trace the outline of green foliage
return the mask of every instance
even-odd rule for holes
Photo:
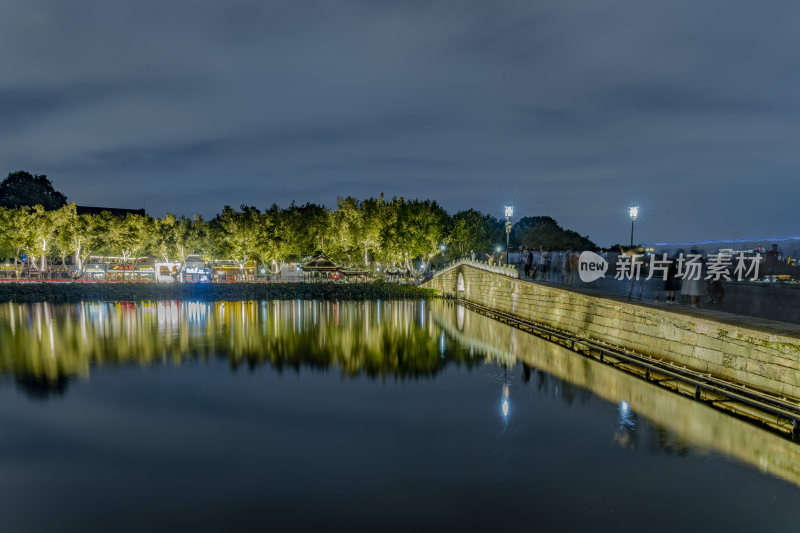
[[[478,252],[490,251],[499,243],[505,241],[503,223],[491,215],[481,213],[473,208],[455,214],[452,218],[452,230],[449,238],[447,255],[453,257],[465,255],[473,251]]]
[[[224,257],[228,259],[233,259],[243,270],[248,261],[252,259],[257,246],[259,234],[259,226],[261,222],[261,212],[254,207],[242,205],[239,212],[226,205],[221,213],[211,222],[215,245],[216,257]]]
[[[512,242],[534,249],[542,248],[548,250],[590,250],[597,249],[597,245],[587,237],[581,236],[576,232],[561,228],[553,218],[545,216],[538,216],[534,217],[525,217],[515,224],[512,230]]]
[[[0,206],[10,208],[40,205],[46,210],[54,210],[66,205],[66,196],[53,188],[52,184],[45,175],[33,175],[25,171],[10,172],[5,180],[0,185]]]
[[[116,262],[133,266],[144,257],[152,255],[162,262],[177,263],[180,267],[170,271],[178,279],[190,255],[198,255],[208,262],[233,260],[243,272],[250,272],[248,265],[256,262],[276,274],[287,261],[302,261],[322,252],[344,266],[360,268],[372,267],[377,260],[387,268],[415,269],[419,264],[425,269],[433,258],[439,261],[451,259],[474,252],[480,256],[506,241],[503,222],[492,216],[472,209],[461,211],[451,216],[434,201],[393,197],[388,203],[382,196],[361,201],[352,197],[339,198],[335,210],[311,203],[283,208],[274,204],[264,212],[253,206],[242,205],[238,210],[225,206],[220,214],[207,223],[198,215],[190,218],[169,213],[160,219],[130,213],[120,218],[107,211],[98,214],[77,214],[75,203],[48,210],[42,205],[0,209],[0,258],[14,263],[18,279],[24,270],[23,254],[29,257],[29,275],[46,277],[56,263],[78,277],[91,256],[114,257]],[[512,231],[512,244],[545,249],[593,249],[597,247],[587,238],[561,228],[551,217],[528,217],[519,221]],[[78,268],[67,268],[68,261],[72,261]],[[442,245],[447,253],[442,257]]]

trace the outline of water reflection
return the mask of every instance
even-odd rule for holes
[[[224,358],[233,370],[268,365],[278,371],[304,369],[341,372],[341,376],[404,380],[436,376],[448,365],[472,367],[488,363],[495,367],[493,391],[485,404],[502,423],[502,432],[514,422],[533,419],[519,400],[529,391],[554,397],[569,408],[591,402],[598,396],[610,402],[606,436],[628,451],[651,447],[679,456],[713,449],[800,485],[800,446],[683,397],[668,392],[531,335],[446,302],[378,301],[372,303],[297,301],[87,303],[79,305],[9,304],[0,305],[0,374],[36,400],[67,395],[72,378],[88,378],[93,369],[107,365],[179,365],[190,359]]]
[[[346,376],[363,375],[378,378],[394,377],[398,379],[433,376],[449,363],[479,364],[485,354],[471,353],[460,344],[450,342],[423,302],[400,301],[361,303],[348,302],[290,301],[199,302],[87,303],[79,305],[9,304],[0,307],[0,373],[14,376],[19,385],[37,397],[49,390],[62,395],[69,377],[88,376],[93,366],[131,363],[146,365],[168,362],[179,364],[186,358],[226,357],[234,369],[244,365],[251,369],[266,363],[279,370],[305,367],[323,369],[336,366]]]
[[[452,337],[472,350],[482,350],[498,362],[513,361],[515,357],[523,364],[523,383],[531,382],[539,393],[551,395],[569,406],[591,402],[592,397],[598,396],[616,405],[616,424],[612,431],[614,442],[627,449],[636,450],[642,439],[643,419],[647,419],[648,445],[654,449],[676,455],[701,454],[714,451],[755,466],[763,472],[773,474],[800,486],[800,447],[784,438],[685,397],[664,391],[657,386],[524,332],[470,311],[462,312],[460,305],[443,311],[437,322]]]

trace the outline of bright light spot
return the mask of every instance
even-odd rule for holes
[[[506,418],[509,416],[509,400],[505,398],[502,402],[501,407],[503,417]]]
[[[631,220],[636,220],[638,216],[639,208],[639,206],[633,206],[629,207],[629,213]]]
[[[621,413],[626,414],[629,412],[629,405],[626,401],[622,400],[619,405],[619,409]]]
[[[508,206],[504,206],[505,217],[512,217],[514,209],[513,206],[507,205]]]

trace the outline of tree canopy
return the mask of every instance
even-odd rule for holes
[[[244,204],[237,209],[227,206],[209,222],[198,215],[190,218],[169,213],[160,218],[131,213],[121,217],[108,212],[78,214],[75,203],[46,210],[43,204],[0,207],[0,258],[13,262],[18,277],[25,264],[36,275],[44,277],[54,268],[63,268],[70,259],[79,269],[66,269],[78,276],[92,256],[112,257],[122,264],[135,266],[144,256],[153,255],[161,262],[176,264],[169,271],[176,277],[181,273],[191,255],[199,255],[207,262],[230,261],[243,270],[256,262],[265,271],[278,272],[286,262],[304,260],[321,252],[341,264],[358,268],[369,267],[378,262],[388,267],[407,269],[426,268],[431,262],[451,259],[472,253],[483,254],[505,244],[503,221],[473,209],[458,212],[451,216],[435,201],[394,197],[388,200],[381,196],[362,200],[351,197],[339,198],[335,209],[312,203],[282,207],[275,204],[264,210]],[[556,250],[597,248],[588,238],[560,227],[553,218],[525,217],[513,226],[511,245]],[[42,175],[31,178],[48,186],[56,202],[63,198]],[[15,174],[3,183],[16,183],[21,179]]]
[[[593,250],[599,247],[586,236],[581,236],[575,231],[564,229],[551,217],[545,216],[524,217],[512,228],[512,240],[524,246],[535,249],[543,248],[549,250]]]
[[[38,205],[42,206],[46,210],[54,210],[66,205],[67,199],[65,195],[55,190],[50,180],[44,175],[33,174],[24,171],[10,172],[5,180],[0,185],[0,206],[10,208],[26,206],[32,207]]]

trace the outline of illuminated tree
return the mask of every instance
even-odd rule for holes
[[[200,252],[202,241],[202,229],[204,222],[198,214],[192,219],[183,216],[179,218],[168,212],[163,219],[153,219],[151,251],[165,263],[174,262],[179,263],[179,267],[169,272],[177,280],[185,268],[188,256]]]
[[[105,249],[108,255],[115,255],[119,257],[122,264],[129,265],[135,268],[140,258],[148,252],[152,241],[154,222],[150,217],[128,213],[124,218],[112,216],[109,212],[105,211],[101,213],[97,230],[102,231],[107,228],[107,233],[104,242]]]
[[[382,243],[381,255],[387,262],[405,267],[410,270],[414,268],[411,261],[418,258],[425,262],[439,252],[449,224],[449,218],[446,212],[434,201],[426,200],[417,200],[407,201],[402,198],[393,198],[390,204],[388,220],[383,229],[381,237]]]
[[[0,232],[0,248],[4,257],[13,259],[15,276],[18,280],[21,275],[22,257],[28,249],[32,247],[33,237],[28,219],[31,210],[28,206],[15,209],[8,209],[0,207],[0,227],[3,229]]]
[[[280,272],[292,253],[294,236],[288,229],[288,218],[285,211],[280,208],[277,204],[273,204],[270,209],[261,214],[261,220],[257,229],[257,242],[255,251],[260,261],[273,275]]]
[[[212,222],[214,229],[213,233],[215,249],[221,254],[220,256],[234,260],[239,267],[243,278],[246,276],[246,263],[257,256],[256,252],[259,236],[259,225],[261,221],[260,211],[254,207],[242,205],[238,212],[229,206],[224,207],[222,213],[215,218]]]
[[[46,211],[41,205],[35,205],[28,213],[26,219],[27,229],[30,233],[30,237],[27,241],[28,246],[26,252],[28,256],[29,272],[30,266],[38,264],[39,275],[42,280],[46,277],[47,269],[47,253],[51,249],[56,229],[57,211]]]
[[[309,203],[299,206],[292,203],[284,212],[285,230],[291,240],[291,256],[298,260],[311,256],[319,252],[326,252],[326,239],[331,235],[331,221],[330,214],[325,207]]]
[[[448,245],[448,255],[459,257],[472,251],[481,252],[492,251],[496,243],[504,239],[502,223],[492,216],[485,214],[473,209],[469,209],[455,214],[452,218],[452,229],[447,239]]]

